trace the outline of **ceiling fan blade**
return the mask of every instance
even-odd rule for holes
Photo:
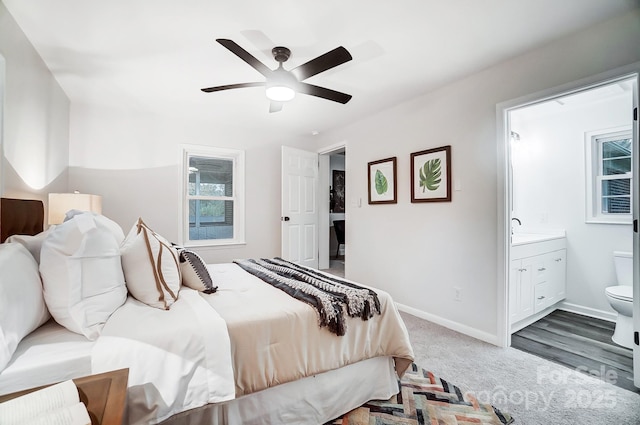
[[[352,56],[344,47],[340,46],[291,70],[298,79],[300,81],[304,80],[312,76],[352,60]]]
[[[216,39],[216,41],[225,47],[229,50],[247,63],[259,72],[266,77],[270,77],[272,70],[232,40],[226,39]]]
[[[264,82],[255,82],[251,83],[242,83],[226,85],[206,88],[200,89],[204,92],[213,92],[231,89],[254,87],[264,86],[267,84]]]
[[[269,113],[278,112],[282,110],[283,104],[282,102],[271,101],[270,104]]]
[[[322,98],[344,104],[346,104],[352,97],[351,95],[325,88],[306,83],[299,83],[298,90],[301,94],[302,93]]]

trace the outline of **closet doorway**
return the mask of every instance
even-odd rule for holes
[[[346,213],[347,205],[346,182],[347,173],[346,160],[346,148],[345,144],[338,144],[319,152],[320,172],[319,171],[320,205],[319,212],[320,216],[319,235],[319,269],[344,277],[346,262]]]

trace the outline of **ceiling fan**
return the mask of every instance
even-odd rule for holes
[[[302,82],[303,80],[352,60],[350,53],[342,45],[291,70],[284,69],[283,65],[289,58],[292,52],[288,48],[279,46],[272,49],[273,58],[279,63],[278,69],[272,70],[232,40],[226,39],[216,39],[216,41],[250,65],[267,79],[263,82],[254,82],[233,84],[200,89],[204,92],[213,92],[231,89],[264,86],[266,87],[266,95],[271,100],[269,112],[276,112],[282,109],[283,103],[294,98],[297,92],[322,98],[340,103],[345,104],[351,99],[351,95],[326,88]]]

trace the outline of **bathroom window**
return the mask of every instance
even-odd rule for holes
[[[627,224],[632,222],[632,200],[631,196],[632,180],[632,138],[630,129],[612,131],[588,133],[587,141],[587,222],[600,223],[618,223]]]
[[[182,227],[181,239],[183,244],[190,246],[199,245],[224,245],[244,243],[244,152],[237,150],[188,146],[183,149],[183,168]]]

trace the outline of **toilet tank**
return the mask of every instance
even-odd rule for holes
[[[614,261],[616,273],[617,283],[619,285],[625,285],[632,286],[633,278],[633,253],[629,252],[615,251],[614,254]]]

